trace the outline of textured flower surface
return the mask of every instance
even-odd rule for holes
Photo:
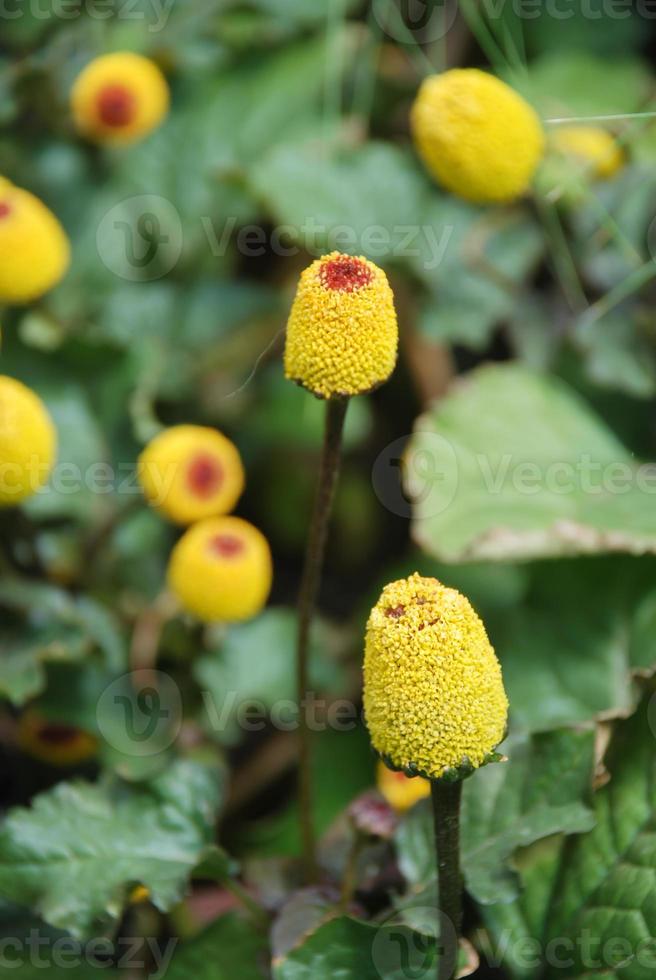
[[[206,622],[234,622],[248,619],[256,615],[265,604],[270,591],[272,578],[272,561],[268,543],[259,530],[239,517],[228,516],[207,519],[194,525],[186,531],[173,550],[169,565],[168,576],[169,586],[184,608]]]
[[[116,52],[95,59],[87,65],[76,79],[71,94],[71,106],[76,127],[81,134],[98,143],[125,144],[134,142],[147,135],[161,123],[169,108],[169,89],[165,78],[156,64],[143,56],[129,52]]]
[[[327,398],[354,395],[370,391],[388,379],[396,363],[398,340],[398,331],[392,291],[384,272],[367,259],[334,252],[314,262],[302,274],[288,322],[285,352],[285,371],[288,378],[302,385],[319,397]]]
[[[527,191],[544,150],[544,136],[540,121],[533,108],[510,87],[494,76],[477,69],[454,69],[441,74],[429,76],[422,84],[411,111],[411,126],[416,147],[428,170],[446,189],[467,200],[479,203],[512,201]]]
[[[583,169],[593,177],[604,178],[611,178],[624,166],[625,157],[621,147],[612,135],[600,126],[558,126],[551,137],[551,146],[559,152],[583,165]]]
[[[0,301],[11,303],[28,303],[38,298],[56,285],[65,276],[70,260],[70,247],[68,239],[59,221],[42,201],[29,192],[14,185],[0,177]]]
[[[384,762],[380,761],[377,767],[377,786],[379,791],[392,808],[397,812],[402,813],[411,808],[414,804],[430,795],[430,782],[420,776],[413,778],[406,776],[404,772],[390,770]]]
[[[43,403],[35,393],[20,382],[7,376],[0,376],[0,506],[9,506],[17,504],[34,493],[47,482],[55,458],[57,439],[55,427]]]
[[[179,425],[167,429],[154,438],[139,457],[138,466],[139,481],[149,502],[164,515],[176,523],[189,524],[202,519],[227,513],[233,509],[244,488],[244,471],[238,450],[230,440],[217,430],[207,427],[192,425]]]
[[[416,574],[386,586],[372,611],[367,626],[364,671],[364,702],[366,718],[373,746],[391,768],[431,778],[459,778],[486,762],[504,736],[508,704],[502,681],[501,670],[482,623],[465,596],[431,578]]]

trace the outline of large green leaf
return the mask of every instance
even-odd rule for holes
[[[420,967],[427,971],[436,960],[434,944],[427,942],[399,923],[378,926],[344,916],[332,920],[313,932],[306,942],[275,962],[273,972],[274,980],[333,980],[338,977],[342,980],[407,980],[410,964],[415,971]],[[404,959],[404,949],[410,953],[410,961]],[[421,972],[412,975],[422,976]]]
[[[606,760],[610,781],[594,795],[595,827],[588,833],[564,839],[557,837],[525,853],[519,865],[525,891],[513,905],[489,907],[485,913],[494,940],[503,935],[510,968],[514,977],[601,977],[616,976],[630,980],[649,980],[656,966],[653,937],[656,926],[656,818],[656,757],[654,753],[653,698],[644,701],[639,711],[626,722],[618,723]],[[530,964],[515,955],[528,936],[535,943],[539,954]]]
[[[483,904],[511,901],[518,893],[518,879],[512,863],[516,850],[555,833],[576,833],[589,829],[594,821],[590,808],[590,789],[593,769],[594,733],[592,728],[580,731],[566,730],[525,738],[515,736],[502,745],[510,761],[486,767],[465,782],[462,815],[462,858],[467,891]],[[414,808],[398,829],[397,838],[400,866],[410,887],[410,899],[402,904],[411,912],[413,906],[426,904],[428,894],[435,895],[435,851],[431,808],[427,802]]]
[[[397,147],[373,142],[351,149],[327,148],[319,133],[312,142],[279,146],[261,160],[254,161],[250,173],[251,184],[277,220],[287,228],[287,233],[314,254],[332,248],[356,254],[363,253],[374,261],[407,260],[412,255],[426,252],[434,239],[427,243],[421,241],[424,231],[422,220],[428,198],[427,183],[413,160]]]
[[[516,364],[484,366],[457,383],[440,403],[419,419],[405,459],[406,486],[415,500],[413,534],[426,551],[446,561],[523,558],[613,552],[643,553],[656,551],[656,520],[654,468],[641,465],[572,389],[556,378],[538,374]]]
[[[178,761],[149,786],[136,789],[118,782],[96,785],[83,782],[63,783],[35,798],[30,809],[11,809],[0,831],[0,893],[18,904],[30,907],[47,922],[81,937],[104,920],[115,920],[120,914],[132,884],[141,883],[149,888],[154,905],[165,911],[181,898],[189,877],[211,839],[218,800],[218,780],[215,770],[192,762]]]
[[[656,611],[656,595],[653,586],[656,569],[651,558],[639,559],[623,557],[548,561],[533,567],[528,592],[513,608],[489,615],[485,621],[503,668],[504,683],[509,697],[513,729],[539,731],[564,725],[590,722],[597,718],[629,714],[634,708],[640,693],[634,675],[652,673],[656,666],[656,633],[653,628]]]
[[[261,933],[256,932],[249,923],[232,913],[222,917],[210,925],[199,934],[179,947],[163,980],[187,980],[192,977],[196,980],[233,980],[236,976],[241,980],[262,980],[267,974],[267,950],[265,938]]]

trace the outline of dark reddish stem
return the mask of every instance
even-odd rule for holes
[[[306,702],[309,684],[308,662],[310,629],[323,567],[327,534],[339,469],[342,435],[349,398],[333,398],[326,401],[326,420],[319,475],[298,602],[297,671],[297,692],[299,708],[299,800],[301,836],[306,880],[315,880],[317,872],[316,845],[313,815],[311,734],[308,724]]]

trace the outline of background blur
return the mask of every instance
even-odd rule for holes
[[[220,842],[257,877],[273,856],[297,855],[293,734],[267,721],[250,732],[237,708],[254,703],[265,712],[293,697],[293,614],[322,431],[322,404],[284,380],[281,361],[285,322],[299,274],[312,258],[333,249],[366,255],[385,268],[395,289],[401,333],[399,366],[388,385],[352,402],[315,642],[313,687],[320,699],[358,701],[364,620],[383,583],[417,569],[464,589],[482,614],[503,665],[516,739],[629,714],[637,702],[636,672],[647,675],[655,664],[656,566],[656,528],[653,469],[635,469],[656,452],[656,366],[653,250],[656,245],[656,129],[647,113],[654,110],[654,15],[643,6],[605,2],[521,4],[517,1],[436,5],[307,0],[138,0],[132,2],[5,0],[0,11],[0,173],[39,195],[60,218],[73,242],[73,266],[62,284],[35,306],[4,310],[1,369],[33,387],[48,404],[60,431],[60,463],[73,464],[17,513],[0,512],[1,621],[0,802],[9,809],[71,776],[116,778],[138,785],[166,774],[179,754],[202,760],[224,772]],[[161,427],[183,421],[217,426],[238,444],[247,470],[247,490],[236,511],[262,529],[272,545],[276,572],[270,608],[254,621],[224,632],[178,617],[165,625],[157,665],[172,680],[175,732],[162,731],[159,750],[141,754],[98,705],[126,670],[136,623],[146,632],[177,531],[147,507],[133,478],[137,454]],[[461,64],[487,67],[525,94],[545,120],[599,116],[624,150],[624,166],[605,181],[550,147],[529,201],[506,207],[476,208],[441,191],[426,174],[409,141],[408,109],[425,74]],[[68,108],[69,86],[89,59],[110,50],[137,50],[158,61],[172,86],[172,109],[163,127],[133,149],[101,150],[75,137]],[[329,828],[357,793],[375,784],[375,764],[362,723],[315,735],[319,827]],[[35,752],[22,720],[26,711],[53,724],[84,730],[98,741],[95,757],[63,769]],[[223,897],[205,889],[193,910],[201,922],[216,915]],[[582,486],[581,459],[592,458],[601,491]],[[540,465],[533,489],[511,467],[527,460]],[[234,694],[220,725],[208,710],[207,691],[220,708]],[[399,485],[403,467],[417,507]],[[628,482],[626,491],[616,481],[616,463]],[[420,435],[408,446],[418,416]]]

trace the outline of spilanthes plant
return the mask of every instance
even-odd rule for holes
[[[430,782],[422,777],[413,778],[406,776],[404,772],[390,769],[381,759],[377,764],[376,781],[378,790],[390,806],[398,813],[404,813],[411,808],[419,801],[429,796],[431,791]]]
[[[88,732],[76,726],[50,720],[34,708],[29,708],[21,713],[17,729],[17,744],[23,753],[48,765],[58,767],[72,767],[88,761],[94,757],[98,750],[98,743],[96,738]]]
[[[298,604],[299,619],[297,647],[297,703],[302,704],[308,689],[308,651],[311,620],[320,582],[327,532],[338,474],[342,436],[349,398],[370,392],[388,379],[396,363],[398,343],[397,321],[392,291],[384,271],[365,258],[333,252],[312,263],[302,274],[288,321],[284,359],[285,376],[326,402],[326,420],[318,483],[308,539]],[[316,871],[315,844],[312,816],[310,734],[301,712],[300,734],[299,789],[302,840],[306,875],[310,879]]]
[[[168,111],[170,99],[168,85],[159,67],[149,59],[133,52],[115,52],[95,59],[87,65],[76,79],[71,92],[71,108],[76,128],[81,135],[98,144],[117,145],[134,143],[148,135],[161,124]]]
[[[230,623],[250,619],[260,612],[267,600],[272,583],[272,563],[269,545],[263,534],[249,522],[234,516],[223,516],[199,521],[186,531],[173,549],[168,568],[169,587],[184,609],[202,621]]]
[[[43,402],[33,391],[16,379],[6,376],[0,376],[0,507],[14,506],[31,496],[46,484],[55,461],[57,449],[57,433],[53,422]]]
[[[540,120],[533,108],[514,90],[495,76],[477,69],[454,69],[443,73],[429,76],[422,84],[412,107],[410,120],[415,146],[427,169],[443,187],[462,198],[475,203],[508,203],[524,195],[528,190],[544,151],[545,140]]]
[[[459,817],[462,781],[484,764],[501,760],[495,750],[505,735],[508,707],[499,664],[482,623],[465,596],[435,580],[415,574],[386,586],[368,618],[364,662],[364,705],[366,722],[374,749],[389,768],[410,777],[430,779],[434,816],[440,910],[448,917],[459,936],[462,922],[462,888],[459,854]],[[451,979],[451,966],[447,957],[441,959],[439,980]]]
[[[153,439],[139,457],[137,473],[140,484],[149,503],[162,514],[175,523],[186,525],[209,517],[223,515],[233,510],[244,488],[244,470],[239,452],[234,444],[218,430],[199,425],[178,425],[164,430]]]
[[[626,156],[621,146],[611,133],[599,126],[585,125],[555,127],[549,142],[551,148],[568,159],[593,178],[608,179],[616,175],[626,163]]]
[[[70,261],[70,245],[66,234],[60,222],[41,200],[28,191],[14,185],[4,178],[0,178],[0,301],[12,304],[26,304],[38,299],[58,284],[67,272]]]

